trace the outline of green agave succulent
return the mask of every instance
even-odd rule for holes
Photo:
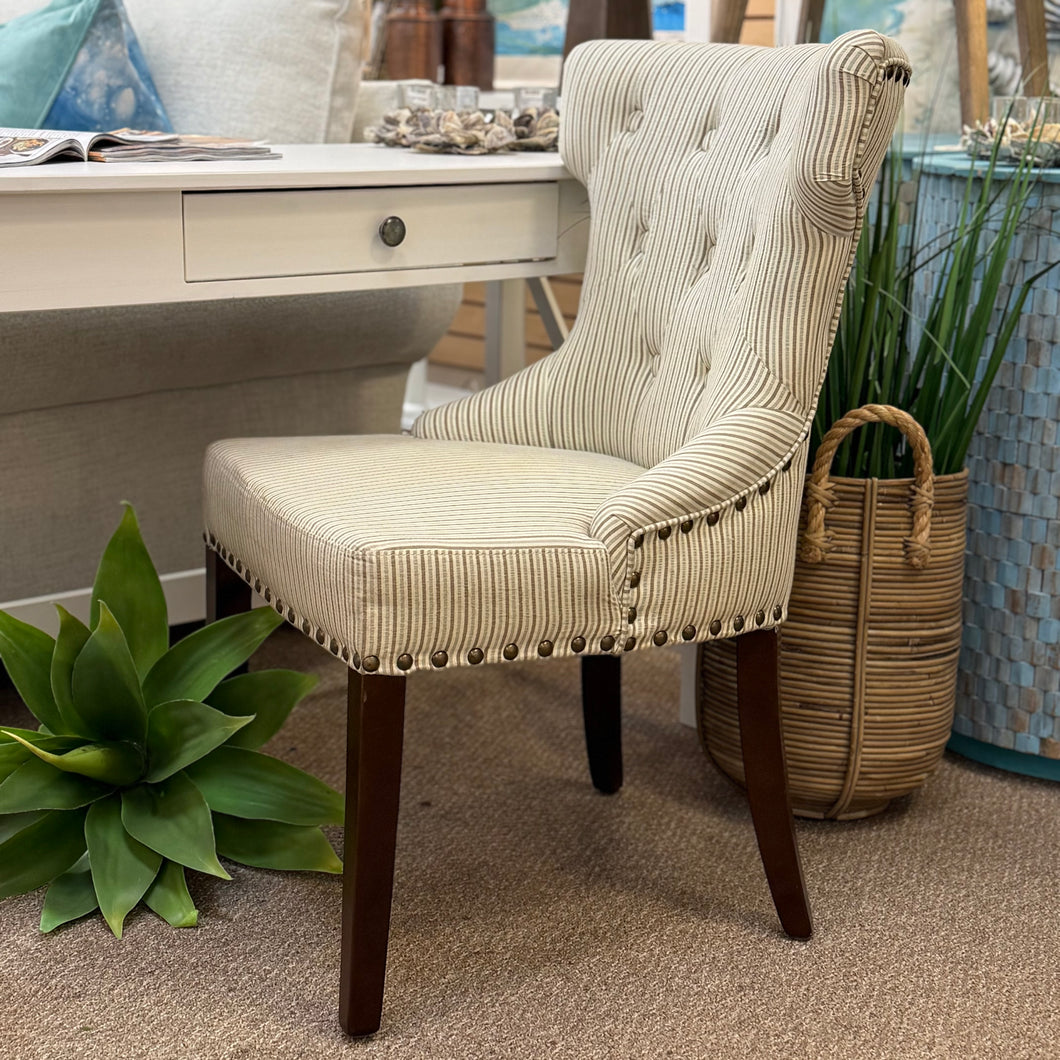
[[[316,685],[317,677],[283,669],[226,676],[248,659],[283,619],[271,609],[258,609],[210,623],[170,648],[165,597],[129,505],[105,551],[93,587],[89,626],[60,607],[57,638],[0,611],[0,659],[40,729],[0,729],[0,899],[48,885],[40,926],[44,932],[99,909],[119,939],[126,915],[141,901],[176,928],[196,925],[198,915],[186,885],[186,869],[231,880],[217,857],[257,867],[339,873],[343,867],[319,826],[343,822],[343,796],[323,782],[258,750],[282,725],[295,704]]]

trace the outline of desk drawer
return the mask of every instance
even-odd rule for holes
[[[183,193],[185,280],[198,281],[428,268],[486,263],[551,259],[557,253],[558,187],[555,183],[496,184],[356,189],[325,189]],[[405,239],[395,248],[384,244],[379,233],[380,222],[393,215],[402,218],[406,229]]]

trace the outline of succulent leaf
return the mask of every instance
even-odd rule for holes
[[[316,675],[283,669],[273,669],[238,675],[223,681],[208,696],[206,702],[218,710],[233,716],[255,715],[255,719],[228,740],[226,745],[252,749],[258,749],[281,728],[293,708],[319,682]]]
[[[60,605],[55,605],[59,615],[60,626],[50,664],[50,686],[62,723],[61,732],[72,732],[68,721],[73,715],[71,686],[74,663],[92,633],[86,625]]]
[[[15,736],[15,740],[29,752],[41,760],[63,771],[82,775],[112,786],[127,786],[141,777],[144,767],[144,755],[138,748],[128,743],[84,743],[72,749],[56,753],[43,746],[44,741],[34,742]]]
[[[20,697],[36,719],[55,733],[63,730],[62,719],[51,691],[50,668],[55,642],[52,637],[35,627],[23,622],[0,610],[0,657]]]
[[[0,815],[0,844],[41,818],[47,811],[27,811],[25,812]]]
[[[90,613],[90,627],[95,631],[100,619],[100,603],[104,600],[125,633],[137,674],[142,679],[168,648],[169,634],[165,596],[157,573],[144,544],[133,507],[126,502],[122,519],[102,555],[93,586]]]
[[[34,810],[71,810],[86,806],[111,792],[114,786],[73,773],[65,772],[37,758],[31,757],[11,773],[0,785],[0,814],[15,813]]]
[[[171,700],[189,700],[202,702],[230,672],[246,661],[267,637],[284,619],[270,608],[259,608],[210,623],[177,643],[157,661],[144,681],[144,697],[150,708]]]
[[[80,810],[74,812],[55,810],[44,815],[0,844],[0,899],[34,890],[65,872],[79,859],[86,849],[84,826],[86,811]]]
[[[46,933],[61,925],[91,913],[99,907],[87,858],[83,858],[72,869],[56,878],[49,886],[42,911],[40,926],[41,932]]]
[[[198,914],[187,887],[184,866],[167,859],[144,897],[145,904],[172,926],[178,928],[193,927],[197,925]]]
[[[296,825],[342,824],[345,802],[342,794],[310,775],[284,762],[259,752],[237,747],[222,746],[187,769],[187,774],[202,793],[212,810],[239,817],[271,820]]]
[[[201,758],[221,745],[240,729],[252,721],[252,717],[234,717],[199,702],[184,700],[177,700],[158,705],[149,714],[147,736],[148,771],[145,779],[150,783],[161,781]]]
[[[243,819],[215,812],[214,823],[218,854],[241,864],[264,868],[342,873],[342,863],[319,827],[283,824],[273,821]]]
[[[130,836],[122,822],[122,795],[115,794],[90,806],[85,823],[85,832],[95,894],[105,919],[115,936],[120,939],[125,917],[139,902],[157,876],[162,860],[161,855]]]
[[[75,661],[72,676],[72,701],[70,722],[75,731],[94,740],[107,741],[130,740],[142,746],[146,737],[147,714],[136,669],[124,633],[106,604],[100,601],[98,624]]]
[[[164,857],[196,870],[225,879],[231,878],[217,860],[214,834],[209,807],[195,784],[181,771],[159,783],[136,787],[122,792],[122,820],[126,830],[136,839]]]

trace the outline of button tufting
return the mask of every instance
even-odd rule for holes
[[[411,654],[403,653],[397,658],[396,663],[398,669],[404,671],[409,670],[413,664],[413,658]]]
[[[636,644],[636,638],[632,636],[625,641],[624,647],[624,651],[628,652],[633,650]]]
[[[467,655],[468,662],[472,665],[477,665],[481,664],[484,658],[484,652],[479,648],[472,648]]]
[[[722,625],[721,620],[715,619],[711,621],[709,628],[711,635],[716,636],[721,632]]]
[[[692,640],[696,634],[696,627],[691,624],[684,626],[682,633],[682,638],[687,641]]]
[[[448,662],[448,655],[446,651],[442,650],[438,650],[432,654],[431,659],[432,665],[437,668],[442,668],[446,666]]]
[[[600,647],[602,651],[607,652],[612,651],[615,645],[615,636],[607,635],[600,640]]]
[[[538,654],[542,657],[547,657],[551,655],[553,651],[553,643],[548,640],[542,640],[538,646]]]
[[[504,658],[509,661],[516,659],[519,653],[518,646],[514,643],[508,643],[503,649],[502,654]]]
[[[373,655],[364,658],[363,663],[363,669],[369,673],[374,673],[379,669],[380,663],[379,658]]]
[[[666,644],[668,640],[668,636],[667,632],[663,630],[659,630],[653,635],[652,642],[657,646],[662,646]]]
[[[634,110],[632,113],[627,126],[627,131],[632,132],[637,131],[642,123],[644,115],[642,110]]]
[[[580,653],[586,648],[586,641],[584,637],[578,636],[571,640],[571,650],[575,653]]]

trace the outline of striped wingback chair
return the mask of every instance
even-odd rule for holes
[[[380,1023],[390,908],[407,672],[579,655],[591,776],[603,792],[620,786],[619,665],[623,653],[738,636],[740,713],[749,797],[766,873],[784,929],[795,937],[812,931],[784,776],[778,701],[777,627],[784,621],[790,588],[808,435],[869,190],[896,122],[910,68],[897,44],[873,32],[854,32],[830,44],[782,48],[597,40],[576,48],[566,65],[561,151],[566,166],[588,189],[591,217],[589,256],[577,321],[561,350],[498,385],[421,416],[410,435],[229,440],[211,446],[205,465],[205,515],[214,615],[249,605],[250,587],[350,668],[348,779],[340,1018],[349,1034],[371,1033]]]

